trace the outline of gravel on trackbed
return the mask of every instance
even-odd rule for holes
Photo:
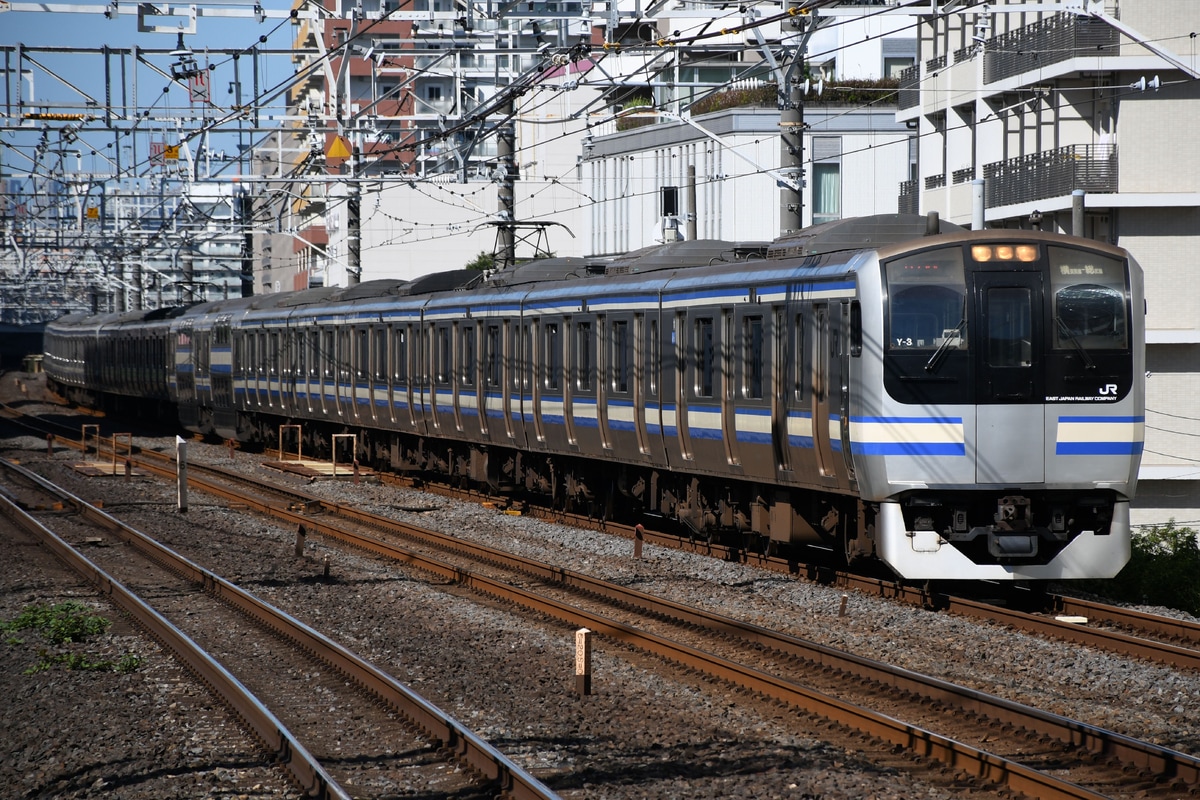
[[[940,798],[996,796],[966,788],[946,772],[835,731],[803,715],[665,668],[611,641],[595,641],[592,696],[575,694],[573,631],[470,596],[409,570],[308,537],[305,558],[294,556],[295,533],[192,492],[187,515],[174,512],[175,488],[164,481],[84,478],[69,468],[74,451],[59,450],[52,461],[59,481],[197,561],[337,639],[455,716],[566,798]],[[581,531],[416,491],[376,485],[317,481],[306,486],[315,495],[478,541],[878,659],[1192,753],[1200,752],[1200,677],[1082,647],[1041,640],[1005,629],[849,592],[843,617],[841,591],[750,567],[650,545],[634,560],[631,541],[601,533]],[[142,666],[131,674],[53,670],[24,674],[37,657],[36,642],[0,646],[0,797],[124,798],[295,797],[300,795],[219,705],[152,643],[120,619],[93,649],[105,653],[137,652]],[[37,548],[14,546],[8,524],[0,522],[0,621],[10,620],[27,604],[79,598],[104,611],[104,600],[65,573]],[[0,440],[0,457],[21,459],[37,470],[46,466],[45,441],[11,434]],[[231,465],[226,448],[191,444],[189,459]],[[238,451],[237,468],[260,473],[265,458]],[[324,556],[330,556],[332,581],[321,580]],[[172,445],[162,439],[136,442],[161,449]],[[201,721],[184,712],[201,707]],[[0,400],[10,380],[0,378]]]

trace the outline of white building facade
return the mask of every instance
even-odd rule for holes
[[[724,110],[696,118],[694,125],[683,122],[648,126],[596,138],[583,161],[585,186],[593,199],[588,228],[588,255],[614,254],[688,236],[689,224],[694,223],[694,238],[738,241],[773,240],[780,231],[780,191],[776,183],[781,159],[778,109],[743,107]],[[846,217],[896,212],[896,186],[909,176],[912,132],[895,118],[895,106],[878,105],[870,109],[810,104],[806,107],[804,144],[807,180],[803,195],[804,226]]]

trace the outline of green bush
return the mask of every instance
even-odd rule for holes
[[[8,644],[23,644],[24,640],[14,634],[23,631],[34,631],[56,649],[40,648],[38,663],[25,672],[32,674],[61,665],[70,670],[130,672],[136,671],[142,662],[136,654],[126,654],[118,661],[95,659],[86,653],[71,651],[68,646],[83,642],[91,637],[105,633],[111,626],[110,620],[92,613],[88,606],[75,600],[50,606],[45,604],[26,606],[16,618],[0,624],[0,630],[8,634]]]
[[[1192,528],[1178,527],[1172,519],[1164,525],[1151,527],[1133,536],[1130,561],[1117,577],[1107,581],[1091,582],[1089,589],[1112,599],[1129,603],[1166,606],[1200,616],[1200,548],[1197,543],[1197,532]]]
[[[37,630],[50,644],[62,644],[81,641],[90,636],[97,635],[107,631],[111,624],[109,620],[89,613],[90,609],[85,605],[76,601],[69,601],[52,606],[42,604],[26,606],[14,620],[0,624],[0,630],[11,632],[26,630]]]

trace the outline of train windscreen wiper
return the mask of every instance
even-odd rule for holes
[[[942,343],[938,347],[924,366],[925,372],[934,372],[939,366],[950,346],[952,342],[961,341],[960,335],[966,324],[967,321],[965,315],[953,329],[944,330]]]
[[[1084,369],[1095,369],[1095,364],[1086,350],[1082,345],[1077,337],[1069,328],[1060,316],[1055,315],[1055,321],[1059,329],[1061,336],[1070,342],[1079,355],[1084,364]]]

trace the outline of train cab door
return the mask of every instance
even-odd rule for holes
[[[971,346],[975,354],[976,436],[976,481],[980,483],[1039,483],[1045,480],[1044,364],[1041,344],[1044,340],[1044,292],[1041,273],[1016,271],[988,272],[979,271],[974,274],[975,322],[974,341]]]
[[[840,410],[841,362],[838,353],[839,318],[836,311],[826,303],[813,303],[810,319],[810,403],[813,442],[818,474],[824,484],[835,485],[839,478],[839,465],[834,451],[841,451]]]

